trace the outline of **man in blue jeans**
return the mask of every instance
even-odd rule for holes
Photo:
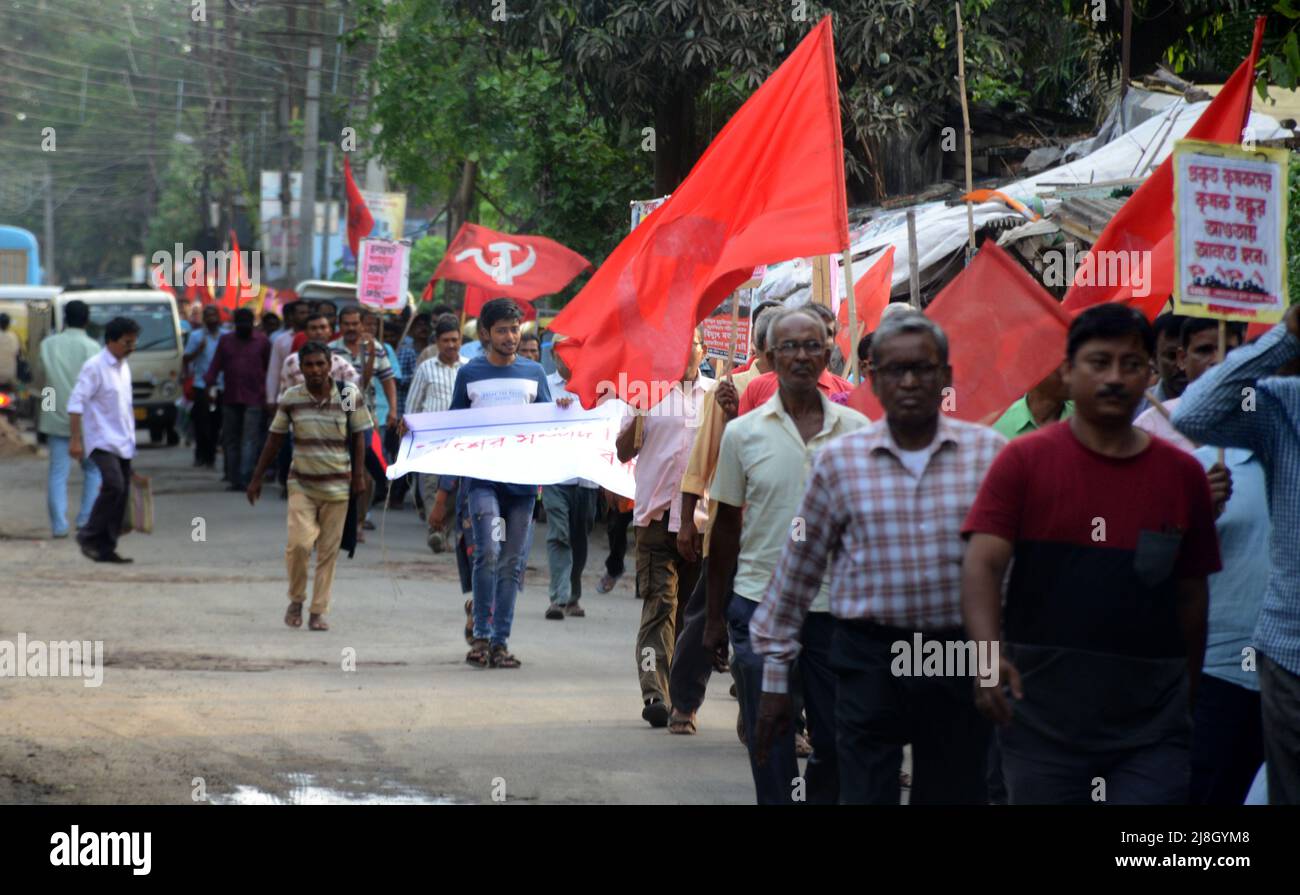
[[[81,369],[85,362],[100,352],[100,346],[84,331],[89,318],[89,309],[85,302],[73,300],[64,307],[64,330],[41,341],[40,351],[41,361],[52,402],[42,396],[37,430],[46,435],[50,457],[49,473],[47,483],[47,502],[53,538],[66,538],[69,534],[67,515],[67,489],[70,467],[69,447],[70,427],[67,404]],[[101,477],[98,467],[86,456],[79,461],[84,475],[80,509],[76,518],[76,527],[80,530],[87,522],[101,486]]]
[[[509,483],[475,479],[461,479],[473,538],[473,640],[465,661],[474,667],[519,668],[521,663],[507,648],[521,576],[523,554],[531,540],[532,515],[537,496],[536,484]],[[527,404],[552,400],[542,365],[517,355],[522,311],[512,299],[500,298],[485,303],[479,315],[479,331],[484,334],[484,352],[457,371],[450,410]],[[453,478],[443,476],[428,520],[431,527],[441,531],[447,516],[447,493],[456,485]]]

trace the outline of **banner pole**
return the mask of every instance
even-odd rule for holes
[[[1218,321],[1218,347],[1217,362],[1222,364],[1226,356],[1226,319],[1221,317]],[[1217,462],[1226,468],[1226,452],[1223,447],[1219,447],[1217,453]]]
[[[849,347],[850,357],[845,359],[849,362],[850,380],[856,385],[860,383],[857,346],[859,337],[856,304],[856,298],[851,263],[851,248],[846,246],[842,252],[846,296],[845,300],[848,304]]]
[[[967,98],[964,62],[964,30],[961,13],[961,5],[958,1],[955,5],[956,11],[959,91],[964,130],[965,164],[965,178],[967,195],[973,191],[971,141],[971,129]],[[968,199],[966,203],[969,244],[967,263],[975,250],[975,231],[973,219],[973,205]]]

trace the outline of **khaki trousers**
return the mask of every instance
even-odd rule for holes
[[[636,660],[643,701],[655,698],[668,702],[670,669],[684,601],[679,601],[679,593],[689,595],[694,589],[699,573],[699,565],[686,562],[676,550],[676,533],[668,531],[668,512],[662,518],[636,530],[636,571],[639,596],[643,601],[641,619],[636,645]]]
[[[348,504],[347,500],[326,502],[317,500],[295,489],[290,493],[288,503],[288,540],[286,548],[286,563],[289,580],[289,600],[300,604],[306,601],[308,566],[312,551],[316,550],[315,580],[312,592],[311,613],[323,615],[328,612],[334,575]]]

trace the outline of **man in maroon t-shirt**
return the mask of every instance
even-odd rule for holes
[[[261,450],[263,413],[267,398],[265,391],[266,374],[271,354],[270,340],[255,327],[255,315],[251,308],[243,307],[236,310],[234,317],[235,331],[221,336],[205,379],[213,384],[221,373],[225,373],[222,403],[222,438],[227,490],[242,491],[246,489],[257,457]]]
[[[1179,449],[1132,426],[1131,421],[1147,381],[1155,335],[1144,317],[1125,306],[1108,303],[1080,314],[1069,331],[1065,372],[1076,415],[1011,442],[994,460],[962,529],[970,542],[963,562],[962,607],[969,635],[977,641],[1000,641],[999,675],[977,687],[977,705],[1001,727],[998,736],[1011,804],[1073,803],[1174,804],[1187,802],[1190,771],[1190,706],[1203,661],[1208,600],[1207,576],[1221,569],[1210,487],[1200,463]],[[1004,618],[1001,585],[1013,558]]]

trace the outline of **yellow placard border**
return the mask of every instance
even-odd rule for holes
[[[1291,151],[1284,149],[1265,147],[1247,150],[1237,145],[1195,140],[1177,140],[1174,147],[1172,169],[1174,192],[1174,269],[1173,298],[1175,314],[1222,320],[1272,324],[1281,320],[1289,304],[1288,263],[1286,243],[1289,197],[1289,170]],[[1186,303],[1182,300],[1181,231],[1178,212],[1181,207],[1179,170],[1181,158],[1189,154],[1203,155],[1224,159],[1252,161],[1266,161],[1279,167],[1281,200],[1279,216],[1278,243],[1275,250],[1282,263],[1280,287],[1283,307],[1275,312],[1256,313],[1244,311],[1212,312],[1204,305]]]

